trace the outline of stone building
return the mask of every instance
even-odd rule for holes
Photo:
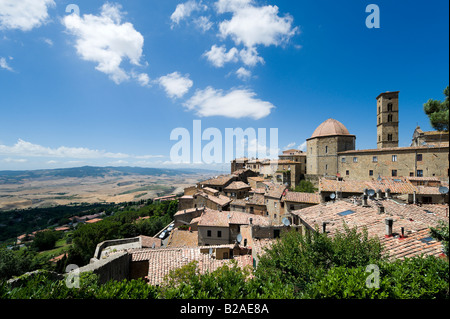
[[[338,168],[338,153],[355,149],[355,144],[356,136],[351,134],[343,124],[334,119],[328,119],[317,127],[310,138],[307,141],[306,173],[306,178],[317,182],[319,176],[335,176],[339,173]]]
[[[441,179],[448,179],[449,173],[449,150],[448,133],[442,132],[423,132],[418,126],[413,135],[413,140],[410,147],[398,147],[399,119],[399,110],[398,91],[381,93],[377,98],[377,149],[356,150],[355,145],[356,135],[351,135],[343,124],[333,119],[329,119],[319,125],[307,142],[306,178],[316,183],[320,177],[343,178],[347,180],[366,180],[375,179],[380,176],[397,177],[437,177]]]
[[[398,100],[399,91],[394,92],[389,92],[381,93],[377,98],[377,149],[387,148],[391,148],[398,147],[399,139],[399,98]]]

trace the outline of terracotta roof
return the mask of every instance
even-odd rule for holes
[[[311,136],[311,138],[315,138],[319,137],[328,136],[343,135],[352,136],[344,125],[338,121],[330,118],[318,126]]]
[[[88,220],[85,222],[91,224],[96,223],[100,221],[102,221],[102,219],[96,218],[95,219],[89,220]]]
[[[338,201],[334,203],[321,204],[292,212],[313,229],[317,226],[321,231],[323,222],[327,222],[326,231],[333,235],[338,231],[343,231],[345,225],[351,228],[356,227],[360,230],[366,228],[370,237],[374,236],[380,238],[385,238],[385,218],[393,218],[393,233],[397,235],[401,234],[401,227],[403,227],[407,236],[431,227],[436,227],[440,221],[448,220],[445,209],[445,205],[434,205],[422,206],[399,204],[391,200],[386,200],[380,201],[368,200],[369,207],[365,207],[353,204],[347,201]],[[383,206],[386,213],[378,214],[378,206]]]
[[[205,185],[222,186],[226,184],[235,178],[237,178],[231,174],[229,175],[224,175],[213,178],[201,182],[198,184]]]
[[[249,201],[248,199],[247,204],[252,205],[261,205],[259,206],[265,205],[264,200],[264,195],[262,194],[255,193],[253,196],[249,197]]]
[[[284,197],[284,201],[289,202],[305,203],[318,204],[320,203],[320,195],[317,193],[312,193],[294,192],[290,192],[288,191]]]
[[[139,236],[141,240],[142,248],[152,248],[154,243],[155,247],[161,247],[161,239],[147,236],[141,235]]]
[[[381,239],[381,243],[383,244],[385,251],[389,254],[389,258],[394,259],[402,259],[417,256],[421,254],[430,255],[437,257],[441,254],[443,248],[442,243],[435,240],[431,238],[430,232],[428,228],[408,234],[405,238],[398,238],[394,237],[384,238]]]
[[[193,248],[175,248],[157,249],[137,250],[131,252],[131,258],[132,262],[148,260],[149,262],[148,276],[149,284],[154,285],[158,285],[162,283],[164,279],[171,271],[182,267],[193,261],[197,261],[199,272],[202,274],[213,271],[224,265],[228,264],[232,259],[219,260],[211,257],[207,254],[201,253],[202,247],[197,247]],[[234,256],[233,259],[237,261],[237,265],[242,268],[248,266],[252,266],[253,260],[251,255],[243,255],[239,256]],[[228,248],[232,246],[226,244],[223,248]],[[211,246],[206,246],[205,248],[211,248]]]
[[[280,199],[287,188],[286,186],[280,185],[277,185],[273,186],[268,188],[270,189],[266,190],[265,195],[266,197],[270,197]]]
[[[175,229],[171,232],[167,243],[167,247],[173,248],[174,247],[194,247],[198,245],[198,231],[191,231]],[[194,218],[192,221],[191,219],[191,224],[194,223]]]
[[[242,189],[251,188],[249,185],[241,181],[234,181],[225,188],[225,190],[238,190]]]
[[[351,193],[363,193],[365,189],[371,189],[376,190],[380,189],[384,193],[388,188],[394,194],[413,194],[414,191],[418,192],[418,188],[411,183],[407,178],[403,177],[381,177],[381,182],[376,179],[369,181],[350,181],[342,180],[344,181],[330,180],[322,177],[319,181],[319,190],[322,192],[332,192],[339,191]]]
[[[174,214],[174,216],[177,216],[185,214],[189,214],[193,213],[197,211],[203,210],[203,208],[189,208],[191,209],[181,210]]]
[[[267,217],[246,213],[242,212],[230,211],[224,211],[220,212],[215,210],[208,209],[202,214],[198,225],[199,227],[203,226],[218,227],[229,227],[230,224],[237,224],[246,225],[250,224],[249,219],[252,218],[252,223],[255,225],[266,226],[270,225],[270,221]]]
[[[228,197],[220,194],[217,196],[213,195],[209,195],[203,192],[199,193],[198,192],[197,196],[200,196],[213,202],[221,206],[224,206],[228,204],[233,200]]]

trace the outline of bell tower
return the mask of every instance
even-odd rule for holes
[[[380,149],[385,148],[398,147],[399,139],[399,100],[398,102],[399,91],[394,92],[389,92],[381,93],[377,98],[377,148]]]

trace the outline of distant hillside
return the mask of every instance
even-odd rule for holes
[[[11,184],[18,183],[24,180],[34,179],[45,180],[64,178],[72,177],[73,178],[99,177],[114,176],[141,175],[150,176],[158,176],[165,175],[170,176],[187,175],[203,173],[209,173],[214,174],[217,172],[201,169],[176,169],[154,168],[128,167],[100,167],[84,166],[84,167],[53,169],[32,170],[24,171],[0,171],[0,184]]]

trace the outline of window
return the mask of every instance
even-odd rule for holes
[[[392,170],[392,177],[396,177],[397,175],[397,170]]]
[[[410,172],[410,177],[414,177],[414,172]]]
[[[357,157],[353,157],[353,162],[356,163],[358,162],[358,158]]]
[[[274,207],[277,208],[277,202],[274,202]]]
[[[207,230],[207,237],[211,237],[212,235],[212,231],[211,230]]]
[[[388,122],[392,122],[393,117],[392,114],[389,114],[388,117]]]
[[[369,176],[373,176],[373,170],[369,170]]]
[[[346,162],[346,158],[344,157],[342,157],[341,160],[342,163],[345,163]]]
[[[373,161],[375,163],[379,162],[378,161],[377,156],[373,156],[372,162]]]
[[[388,106],[388,110],[390,113],[393,109],[393,104],[392,103],[388,103],[387,108]]]
[[[388,134],[388,141],[392,141],[393,139],[393,135],[392,134]]]
[[[423,177],[423,170],[417,170],[417,177]]]
[[[349,170],[346,170],[346,176],[349,176]]]
[[[392,162],[397,162],[397,155],[392,155]]]
[[[423,155],[421,154],[417,154],[416,159],[418,161],[422,161],[423,159]]]
[[[328,170],[328,164],[325,165],[325,170]]]
[[[290,211],[295,210],[295,206],[294,205],[290,205],[290,210],[292,210]]]
[[[217,237],[220,238],[222,237],[222,231],[217,231]]]

